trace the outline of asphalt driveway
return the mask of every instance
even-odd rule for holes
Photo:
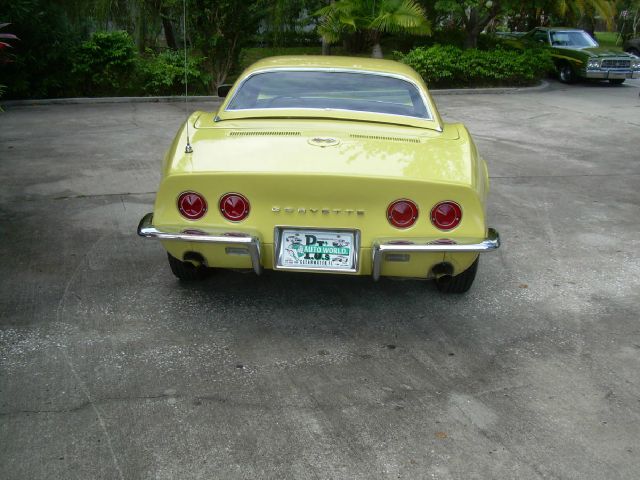
[[[505,95],[439,95],[435,98],[445,119],[467,123],[489,165],[492,183],[489,222],[499,230],[505,243],[497,253],[483,256],[475,285],[466,296],[441,296],[430,283],[266,272],[263,277],[224,271],[199,285],[180,285],[170,273],[162,246],[134,235],[139,218],[152,209],[161,156],[185,116],[180,103],[140,103],[12,107],[0,116],[0,478],[7,479],[478,479],[638,479],[640,462],[640,81],[621,86],[552,84],[550,89]],[[214,103],[190,106],[213,109]]]

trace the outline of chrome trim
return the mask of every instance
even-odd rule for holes
[[[272,68],[267,68],[255,71],[250,74],[241,81],[236,88],[233,95],[226,104],[227,106],[231,104],[239,92],[242,87],[249,79],[258,74],[278,72],[297,71],[351,73],[389,77],[405,81],[415,87],[419,94],[423,102],[428,116],[426,118],[407,115],[389,114],[378,112],[368,112],[357,110],[332,109],[314,108],[293,108],[251,109],[230,109],[226,106],[224,112],[237,112],[257,110],[268,110],[272,111],[285,110],[294,110],[329,111],[334,110],[348,112],[371,113],[387,116],[395,116],[427,121],[436,121],[434,116],[430,108],[430,104],[423,91],[420,85],[412,79],[403,75],[386,72],[344,68],[318,67],[276,67]]]
[[[148,213],[141,219],[137,229],[138,236],[149,238],[157,238],[161,240],[169,240],[202,243],[209,243],[233,245],[241,245],[246,247],[251,258],[252,267],[257,276],[262,273],[260,239],[245,233],[233,232],[222,232],[216,235],[211,235],[204,233],[189,233],[188,231],[178,232],[160,231],[153,226],[153,213]]]
[[[586,70],[586,78],[595,79],[631,79],[640,78],[640,71],[630,70],[619,70],[605,69],[603,70]]]
[[[290,270],[306,272],[330,272],[338,274],[350,274],[357,273],[360,267],[359,258],[360,249],[361,233],[359,229],[341,228],[324,228],[278,225],[274,229],[274,245],[273,270]],[[298,230],[304,232],[346,232],[354,234],[354,253],[353,262],[350,269],[315,268],[295,267],[286,267],[279,265],[279,261],[282,254],[281,249],[281,241],[282,231],[286,229],[291,230]]]
[[[428,244],[411,244],[405,243],[399,244],[395,244],[391,241],[387,241],[383,243],[374,242],[372,250],[372,276],[374,281],[379,280],[381,274],[382,262],[383,258],[386,253],[417,253],[424,252],[428,253],[439,252],[477,252],[481,253],[495,250],[499,248],[501,243],[499,234],[494,228],[489,228],[487,238],[480,243],[472,244]]]

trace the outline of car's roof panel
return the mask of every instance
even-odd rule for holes
[[[328,69],[333,68],[385,73],[405,76],[417,82],[422,82],[422,78],[412,69],[406,65],[395,61],[389,60],[360,57],[334,56],[300,55],[302,56],[285,56],[271,57],[258,61],[245,70],[241,77],[247,76],[254,72],[267,69],[286,68],[309,68]]]

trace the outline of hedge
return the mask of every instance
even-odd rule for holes
[[[453,46],[443,46],[437,45],[427,48],[423,47],[415,48],[406,54],[396,53],[399,60],[415,69],[424,79],[430,88],[478,87],[491,86],[522,86],[536,84],[543,76],[554,69],[550,54],[542,49],[516,50],[508,50],[500,48],[486,51],[473,49],[463,50]]]

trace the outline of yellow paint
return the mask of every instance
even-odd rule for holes
[[[195,229],[212,233],[221,231],[250,233],[261,239],[263,268],[273,268],[274,230],[276,226],[313,227],[323,229],[349,228],[360,230],[361,240],[359,275],[371,275],[371,247],[374,242],[395,239],[432,240],[446,238],[468,243],[481,241],[486,236],[485,205],[488,188],[487,168],[463,124],[442,124],[431,98],[418,75],[406,66],[391,61],[338,57],[288,57],[263,60],[246,71],[245,75],[262,68],[293,66],[373,69],[409,77],[423,88],[436,119],[421,126],[367,120],[368,114],[354,116],[349,120],[332,118],[274,119],[225,118],[223,103],[217,115],[223,120],[214,122],[215,112],[196,112],[188,118],[193,153],[185,154],[186,134],[184,126],[178,133],[163,163],[163,174],[154,209],[154,225],[160,229]],[[178,259],[188,251],[201,253],[210,267],[233,268],[250,268],[249,256],[226,255],[224,245],[163,241],[165,248]],[[432,267],[443,260],[444,254],[411,254],[411,262],[382,262],[382,274],[392,276],[427,277]],[[430,209],[442,200],[454,200],[463,207],[462,223],[451,232],[439,231],[430,222]],[[390,202],[401,198],[410,198],[419,206],[419,218],[413,227],[402,230],[392,227],[385,216]],[[218,210],[218,200],[227,192],[240,192],[248,198],[252,207],[248,218],[238,223],[227,221]],[[179,194],[187,189],[204,195],[208,203],[208,212],[198,221],[185,220],[175,206]],[[475,259],[476,254],[446,254],[458,273],[466,269]],[[339,140],[336,146],[318,147],[308,142],[315,137],[329,137]],[[295,135],[269,136],[269,132],[289,132]],[[357,215],[356,210],[364,210],[364,215]]]

